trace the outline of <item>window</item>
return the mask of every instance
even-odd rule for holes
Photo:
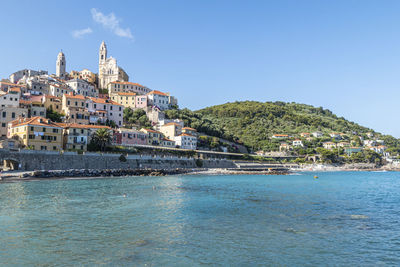
[[[6,127],[6,123],[2,123],[2,127]]]
[[[43,127],[43,132],[46,132],[46,128]]]
[[[34,131],[34,127],[30,127],[32,128],[29,130]]]
[[[2,114],[2,117],[5,118],[6,117],[6,113],[5,110]]]
[[[12,118],[15,118],[15,112],[12,112]]]
[[[53,133],[58,133],[58,129],[53,129]]]
[[[29,139],[35,139],[35,135],[29,135]]]
[[[45,146],[41,146],[41,150],[47,150],[47,147]]]
[[[57,147],[55,146],[53,146],[53,150],[57,150]]]

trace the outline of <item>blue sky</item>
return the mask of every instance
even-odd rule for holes
[[[1,1],[0,52],[0,78],[5,78],[14,71],[25,68],[42,69],[54,73],[57,53],[62,49],[67,58],[67,71],[88,68],[97,73],[98,50],[102,40],[106,41],[109,55],[115,57],[134,82],[143,84],[153,89],[169,92],[178,97],[180,106],[193,109],[240,100],[299,102],[328,108],[338,115],[385,133],[400,137],[400,126],[396,117],[399,113],[400,79],[400,1],[287,1],[274,1],[40,1]]]

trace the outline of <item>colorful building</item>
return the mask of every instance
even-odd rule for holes
[[[57,124],[45,118],[37,116],[32,118],[19,118],[8,123],[8,138],[17,137],[24,146],[34,150],[48,150],[55,151],[63,149],[63,128]]]

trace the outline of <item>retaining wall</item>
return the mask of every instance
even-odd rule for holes
[[[58,170],[81,169],[132,169],[141,168],[164,169],[187,168],[199,168],[196,164],[196,160],[192,158],[176,157],[170,157],[130,155],[126,158],[126,162],[120,161],[120,154],[107,154],[93,153],[79,154],[72,152],[59,153],[59,152],[25,150],[17,151],[12,151],[0,149],[0,161],[9,160],[18,162],[20,170],[32,171],[33,170]],[[203,164],[202,168],[234,168],[235,164],[229,160],[201,160]]]

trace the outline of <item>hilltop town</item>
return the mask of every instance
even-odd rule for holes
[[[48,71],[24,69],[11,74],[8,79],[0,80],[0,97],[1,111],[0,122],[1,148],[22,148],[34,150],[51,151],[71,150],[76,151],[99,150],[107,146],[131,147],[138,146],[175,148],[195,150],[197,146],[197,130],[185,126],[182,120],[166,119],[164,113],[167,109],[178,108],[178,100],[169,93],[151,89],[136,82],[129,81],[129,76],[117,63],[116,59],[108,56],[107,46],[103,40],[100,46],[99,53],[98,74],[86,69],[79,71],[72,70],[67,73],[67,59],[62,51],[57,56],[55,74],[49,74]]]
[[[397,164],[400,151],[399,141],[395,138],[377,133],[372,130],[337,117],[328,110],[295,103],[269,102],[264,103],[252,101],[236,102],[207,108],[194,112],[187,109],[179,110],[177,98],[164,90],[151,89],[137,82],[131,82],[129,76],[113,57],[109,57],[106,43],[102,42],[99,49],[97,74],[85,68],[80,71],[72,70],[68,72],[66,56],[62,51],[57,56],[55,74],[50,74],[46,71],[25,69],[14,72],[6,79],[0,80],[0,102],[1,106],[0,127],[0,148],[61,152],[66,151],[74,151],[80,153],[88,151],[137,151],[141,148],[155,152],[166,151],[180,152],[195,151],[211,151],[223,157],[269,161],[308,163],[318,162],[337,163],[365,162],[379,164],[391,162]]]

